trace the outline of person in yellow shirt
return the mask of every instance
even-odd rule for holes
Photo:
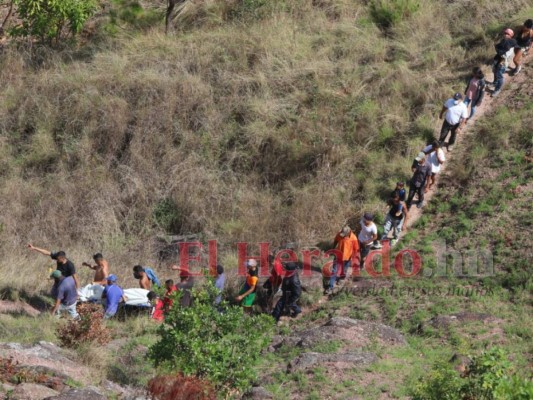
[[[258,282],[258,278],[257,261],[253,259],[249,259],[246,263],[248,270],[245,283],[239,294],[235,299],[236,301],[241,302],[245,313],[247,314],[251,314],[256,295],[256,287]]]
[[[346,225],[338,232],[334,240],[334,247],[342,253],[342,261],[339,273],[339,277],[337,278],[338,261],[334,259],[334,263],[332,267],[332,271],[329,282],[329,288],[325,289],[325,294],[330,294],[333,290],[335,283],[339,280],[345,279],[347,272],[352,265],[352,256],[359,254],[359,244],[357,238],[348,225]]]

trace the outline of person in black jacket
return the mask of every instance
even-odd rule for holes
[[[277,322],[280,318],[283,311],[287,304],[291,311],[291,317],[295,317],[301,313],[301,308],[296,304],[301,295],[302,289],[297,269],[298,267],[296,263],[292,262],[288,262],[284,264],[285,275],[282,281],[282,285],[281,285],[283,294],[277,303],[272,313],[272,315]]]
[[[514,38],[514,32],[511,28],[506,28],[503,32],[503,38],[499,43],[495,45],[496,55],[494,58],[494,61],[497,62],[500,56],[505,58],[505,67],[507,68],[511,59],[514,55],[514,50],[517,46],[517,42]]]
[[[464,102],[467,106],[470,105],[470,114],[468,119],[471,119],[475,113],[476,107],[481,105],[483,99],[486,86],[486,83],[484,75],[480,67],[475,67],[472,72],[472,76],[468,79],[464,94],[465,94]]]

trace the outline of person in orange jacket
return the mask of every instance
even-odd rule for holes
[[[337,276],[337,269],[339,265],[338,260],[334,260],[328,289],[325,290],[326,294],[330,294],[333,290],[335,283],[339,280],[345,279],[350,266],[355,267],[357,266],[352,266],[352,258],[359,253],[359,244],[357,238],[348,225],[346,225],[339,231],[334,240],[334,247],[342,253],[342,263],[340,263],[340,269],[338,278]]]

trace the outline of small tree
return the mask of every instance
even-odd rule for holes
[[[243,390],[247,389],[256,377],[254,367],[259,359],[261,350],[269,343],[274,324],[270,316],[265,315],[253,316],[244,316],[242,308],[223,304],[223,313],[213,304],[218,293],[212,283],[208,283],[203,288],[193,291],[194,302],[190,308],[179,307],[179,292],[175,295],[174,305],[168,313],[159,330],[160,340],[150,348],[149,355],[156,365],[167,371],[180,372],[187,376],[194,376],[209,381],[219,390],[225,392],[232,389]]]
[[[11,34],[15,36],[39,38],[43,43],[46,42],[52,43],[53,39],[58,42],[69,34],[74,36],[81,31],[86,21],[92,16],[96,9],[96,4],[95,0],[15,0],[18,16],[22,22],[17,26],[11,29]]]

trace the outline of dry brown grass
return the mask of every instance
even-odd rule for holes
[[[166,37],[157,29],[140,35],[115,38],[105,49],[94,50],[89,61],[76,59],[76,53],[43,54],[40,68],[30,64],[26,53],[10,47],[0,57],[0,81],[5,83],[0,92],[0,184],[2,273],[7,282],[42,289],[49,286],[44,274],[36,273],[48,261],[26,253],[24,245],[28,240],[45,247],[64,248],[78,265],[96,251],[104,251],[125,285],[133,284],[129,270],[134,263],[155,264],[152,236],[166,229],[153,218],[154,209],[166,198],[176,205],[175,233],[202,233],[204,238],[216,238],[227,247],[240,240],[313,243],[332,236],[339,226],[363,210],[381,210],[383,193],[387,193],[397,179],[407,178],[411,158],[433,131],[440,102],[455,90],[462,90],[462,75],[492,55],[493,34],[529,2],[512,0],[498,5],[498,13],[494,13],[494,5],[461,1],[446,3],[424,0],[419,11],[385,35],[369,20],[368,7],[360,0],[338,0],[273,2],[259,15],[234,16],[231,2],[204,0],[189,4],[177,18],[178,34]]]

